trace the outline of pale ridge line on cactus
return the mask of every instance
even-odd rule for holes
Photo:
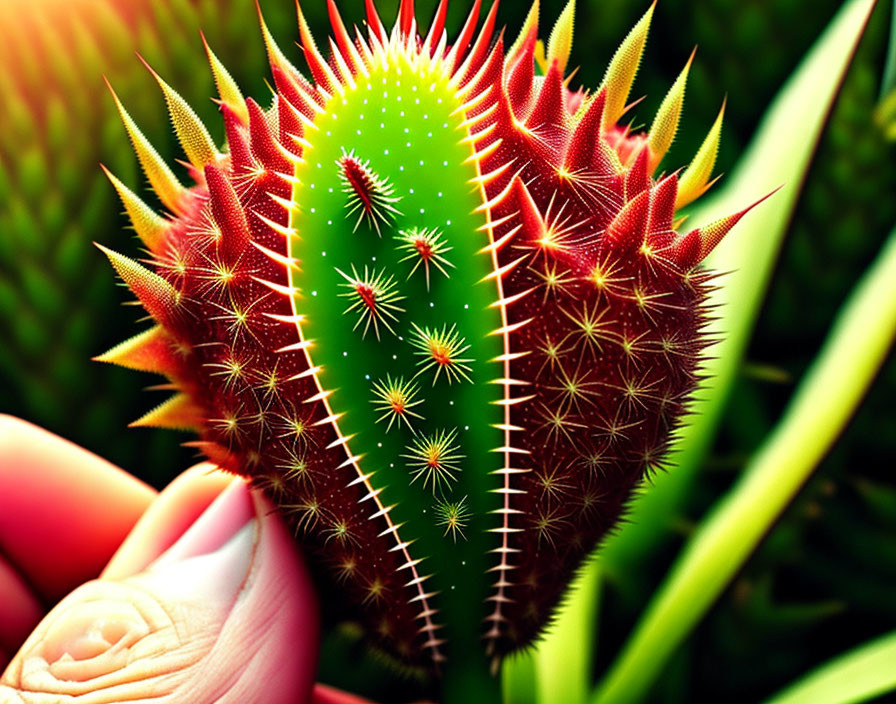
[[[430,636],[422,646],[431,650],[434,663],[438,663],[445,660],[438,647],[443,643],[433,636],[440,626],[433,621],[430,612],[436,613],[428,605],[428,600],[435,596],[435,593],[426,594],[421,585],[428,577],[419,577],[416,566],[420,563],[414,561],[408,551],[411,542],[402,541],[398,534],[398,526],[393,524],[388,509],[384,507],[377,494],[373,497],[377,510],[376,514],[381,515],[388,525],[387,530],[393,534],[397,544],[390,551],[400,551],[414,578],[404,586],[417,587],[417,595],[411,601],[421,601],[424,622],[419,631]],[[322,396],[321,400],[329,417],[334,414],[323,388],[318,374],[314,374],[314,381]],[[368,492],[373,491],[369,481],[373,473],[364,476],[357,461],[352,461],[352,465]],[[348,438],[344,438],[339,428],[338,421],[334,420],[331,426],[343,442],[344,449],[350,460],[356,456],[349,451]],[[306,347],[302,351],[310,368],[314,366],[311,356],[310,348]],[[290,296],[290,304],[294,315],[298,315],[295,296]],[[297,323],[296,328],[301,342],[304,342],[304,334],[301,325]],[[290,223],[295,209],[290,207],[289,212]],[[305,24],[299,8],[300,22]]]

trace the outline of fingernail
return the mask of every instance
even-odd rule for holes
[[[236,595],[244,584],[251,567],[257,541],[259,524],[252,497],[245,481],[235,480],[173,545],[146,569],[140,579],[153,587],[157,594],[179,603],[190,597],[206,595],[209,606],[212,602],[226,604]]]
[[[153,563],[156,566],[171,561],[180,561],[193,557],[213,553],[224,545],[256,516],[254,506],[247,484],[243,480],[235,479],[208,507],[174,544]]]
[[[161,568],[172,562],[182,562],[190,558],[214,553],[222,549],[236,536],[255,518],[255,505],[246,482],[236,478],[209,506],[171,547],[159,556],[149,568]]]

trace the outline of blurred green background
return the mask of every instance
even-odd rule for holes
[[[139,245],[120,214],[120,203],[99,168],[101,161],[133,188],[144,183],[101,77],[105,74],[150,140],[172,161],[179,157],[156,84],[134,56],[136,50],[193,105],[218,140],[223,140],[199,28],[246,93],[265,102],[270,94],[264,53],[252,0],[133,0],[129,2],[31,0],[0,3],[0,262],[0,410],[38,423],[94,451],[160,488],[196,458],[175,433],[125,428],[165,396],[142,388],[157,380],[89,361],[91,357],[144,328],[92,241],[134,253]],[[891,356],[856,418],[810,482],[714,609],[672,661],[649,698],[652,702],[751,702],[760,700],[815,664],[896,625],[896,410],[896,361]],[[820,146],[711,458],[703,466],[699,487],[657,552],[622,589],[608,583],[601,612],[596,674],[609,663],[697,519],[732,484],[749,456],[776,422],[794,387],[821,343],[837,309],[896,222],[896,152],[873,121],[888,38],[890,4],[879,3]],[[646,125],[695,44],[700,46],[689,84],[683,126],[667,162],[670,168],[688,163],[727,95],[728,105],[718,172],[730,171],[772,97],[841,5],[834,0],[661,0],[634,95],[648,97],[633,111],[634,126]],[[615,47],[648,6],[643,0],[579,0],[572,61],[584,86],[596,86]],[[266,0],[265,18],[284,51],[300,65],[292,0]],[[396,696],[368,669],[342,673],[323,664],[324,678],[385,698]],[[498,16],[513,34],[521,24],[529,4],[505,1]],[[302,7],[318,35],[326,32],[325,0],[305,0]],[[343,18],[361,23],[363,0],[343,0]],[[561,0],[542,0],[544,24],[549,27],[563,7]],[[458,28],[467,4],[454,0],[448,28]],[[430,17],[435,1],[418,0],[419,16]],[[397,0],[379,2],[384,17],[393,17]]]

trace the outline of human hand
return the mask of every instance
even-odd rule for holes
[[[185,472],[158,496],[149,487],[90,453],[23,421],[0,415],[0,668],[8,665],[0,681],[0,700],[26,703],[146,701],[203,704],[207,702],[348,704],[361,701],[321,687],[312,695],[318,643],[317,607],[311,583],[290,533],[265,498],[241,480],[202,464]]]

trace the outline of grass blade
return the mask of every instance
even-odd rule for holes
[[[701,525],[661,587],[630,640],[594,698],[593,704],[640,701],[660,672],[665,662],[719,595],[823,457],[855,411],[896,336],[896,230],[872,267],[865,275],[841,311],[821,351],[796,392],[779,424],[750,464],[740,481]]]
[[[877,639],[836,658],[821,666],[782,692],[768,700],[765,704],[851,704],[866,701],[896,689],[896,642],[896,631]]]
[[[754,213],[747,216],[713,253],[708,263],[711,269],[728,272],[709,303],[718,306],[719,319],[709,331],[723,340],[709,351],[713,358],[704,365],[708,378],[698,392],[691,419],[680,431],[680,439],[669,459],[670,471],[656,476],[651,486],[634,503],[628,524],[602,548],[601,556],[606,574],[618,580],[639,571],[637,567],[667,534],[670,523],[676,518],[713,440],[729,393],[739,368],[772,273],[773,267],[826,121],[874,5],[874,0],[854,0],[846,3],[769,108],[749,148],[722,190],[691,214],[695,224],[705,223],[730,213],[784,183],[784,187]]]
[[[577,598],[581,591],[593,596],[598,590],[600,582],[600,567],[598,559],[591,559],[579,572],[569,589],[568,596],[553,621],[535,647],[513,656],[506,661],[503,669],[505,704],[587,704],[591,688],[594,638],[598,604],[595,598],[581,599]]]

